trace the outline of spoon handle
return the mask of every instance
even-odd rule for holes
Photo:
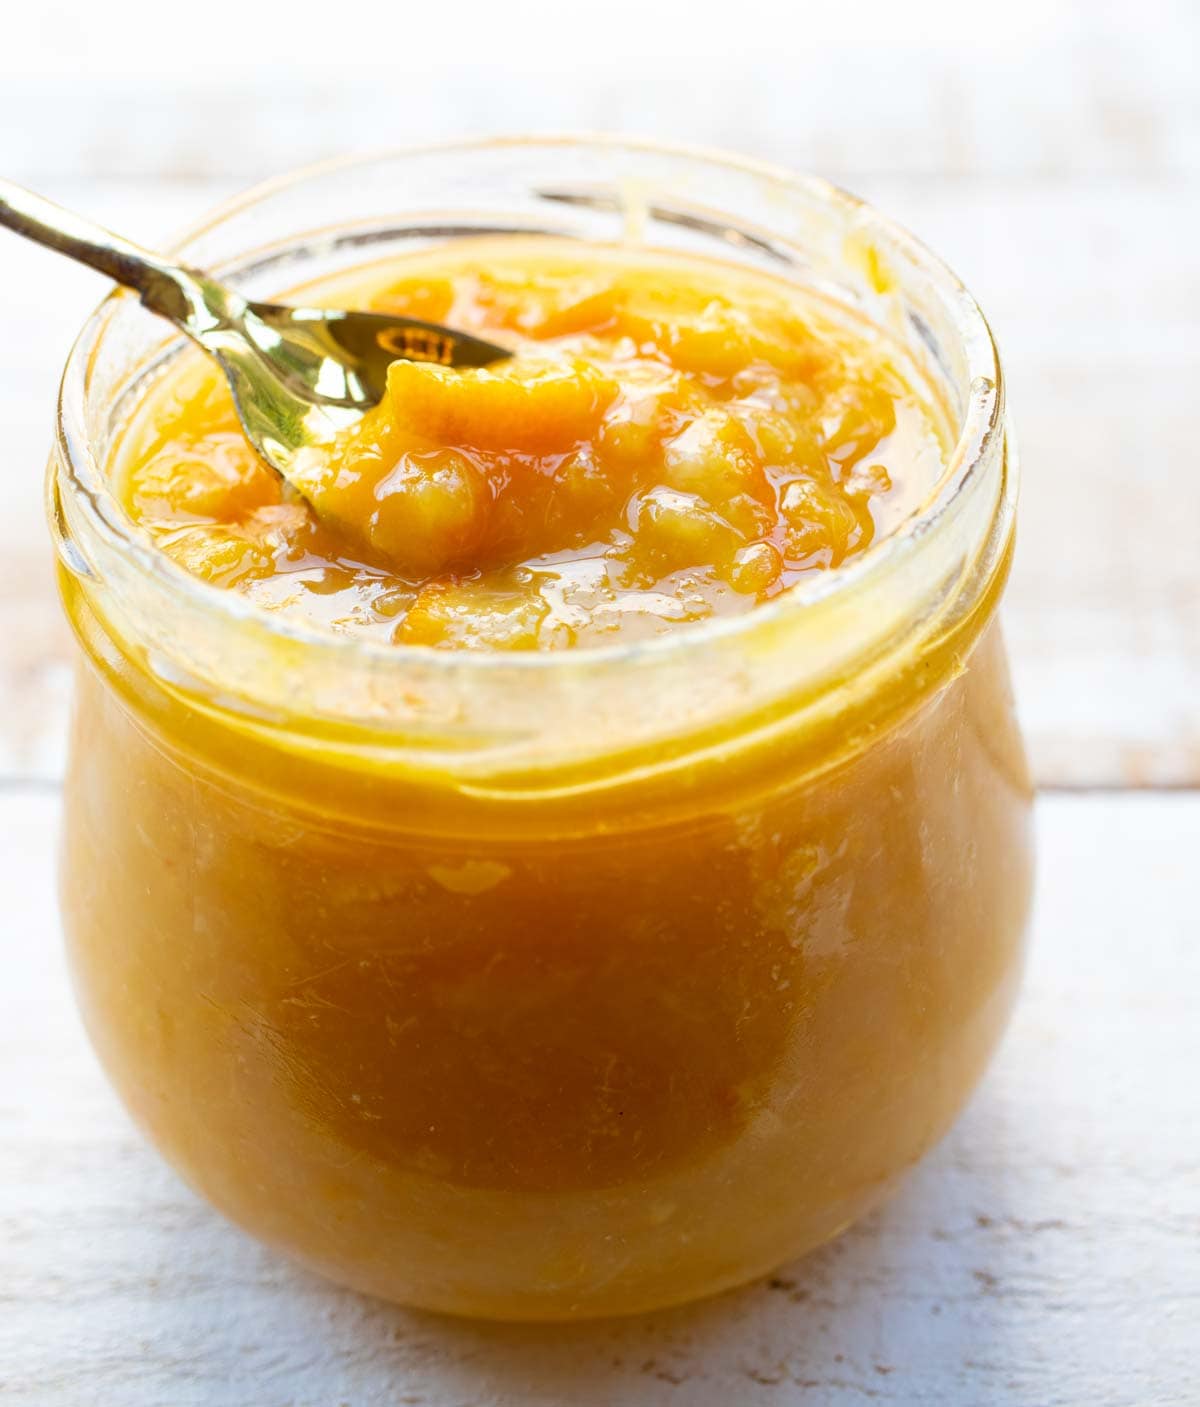
[[[175,264],[11,182],[0,178],[0,226],[100,271],[118,283],[138,292],[145,307],[171,320],[192,337],[197,337],[240,316],[246,306],[235,293],[205,276]]]

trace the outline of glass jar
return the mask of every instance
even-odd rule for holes
[[[841,298],[898,337],[944,396],[959,437],[941,483],[909,521],[854,561],[752,611],[631,646],[513,655],[398,648],[321,632],[194,579],[153,548],[110,493],[106,468],[119,429],[180,342],[127,294],[110,296],[85,328],[66,368],[48,493],[64,600],[80,646],[65,807],[61,897],[74,980],[94,1047],[135,1118],[190,1183],[234,1221],[338,1281],[415,1306],[511,1319],[601,1316],[676,1303],[742,1282],[836,1234],[878,1201],[945,1130],[977,1080],[1005,1024],[1018,979],[1030,887],[1030,788],[994,615],[1010,558],[1016,476],[999,363],[979,309],[944,265],[880,215],[822,182],[739,161],[621,140],[562,138],[464,144],[326,165],[274,182],[227,206],[178,246],[178,255],[259,296],[429,242],[516,230],[714,253]]]

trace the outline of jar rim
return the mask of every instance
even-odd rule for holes
[[[88,370],[102,344],[109,305],[133,295],[114,289],[92,313],[71,349],[60,386],[56,431],[61,469],[92,530],[176,598],[235,623],[254,622],[276,637],[344,661],[388,661],[387,668],[402,669],[406,660],[471,678],[499,670],[537,677],[566,668],[619,666],[692,655],[714,644],[764,632],[830,598],[855,592],[885,576],[896,563],[919,549],[921,539],[953,510],[1005,428],[1003,372],[992,333],[977,302],[950,268],[911,233],[864,201],[820,177],[797,173],[771,163],[694,145],[599,133],[557,133],[450,140],[336,157],[272,177],[223,202],[170,243],[168,252],[183,252],[202,235],[277,194],[324,176],[391,160],[477,154],[526,148],[578,147],[692,160],[717,171],[747,175],[841,211],[849,218],[864,217],[936,285],[949,302],[965,359],[970,393],[955,443],[932,491],[898,524],[851,561],[798,582],[772,600],[740,614],[713,617],[646,640],[541,651],[449,651],[422,645],[396,645],[368,637],[339,633],[261,607],[240,594],[206,582],[138,536],[135,524],[121,508],[84,426]]]

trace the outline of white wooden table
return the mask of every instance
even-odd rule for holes
[[[1007,358],[1026,471],[1020,552],[1006,610],[1023,715],[1043,793],[1039,809],[1040,884],[1025,998],[997,1061],[961,1122],[891,1205],[828,1249],[753,1288],[686,1310],[622,1323],[553,1330],[457,1324],[367,1301],[306,1276],[230,1229],[183,1188],[133,1132],[99,1074],[74,1014],[59,949],[52,871],[68,658],[40,522],[40,482],[56,377],[72,333],[99,292],[93,278],[13,241],[0,241],[0,416],[7,456],[0,484],[0,883],[5,981],[0,988],[0,1401],[7,1407],[394,1407],[761,1407],[858,1403],[1094,1407],[1200,1404],[1200,905],[1200,463],[1200,9],[1193,0],[1144,0],[1135,9],[1013,0],[998,21],[939,4],[783,20],[749,0],[731,28],[724,7],[693,5],[686,29],[648,5],[612,0],[582,59],[549,5],[521,6],[523,57],[499,7],[463,3],[405,16],[406,46],[376,45],[367,74],[344,36],[314,50],[302,27],[283,41],[253,7],[211,0],[204,18],[281,57],[272,82],[225,53],[207,79],[157,71],[133,20],[160,12],[141,0],[119,0],[99,11],[23,6],[0,53],[0,169],[152,241],[254,177],[344,148],[503,126],[620,127],[719,143],[821,171],[869,196],[921,233],[960,269],[991,315]],[[394,7],[368,0],[364,25],[395,27]]]

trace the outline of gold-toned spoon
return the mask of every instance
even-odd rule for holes
[[[0,179],[0,225],[90,266],[139,293],[144,306],[173,323],[218,361],[231,387],[240,421],[252,446],[287,481],[299,452],[325,442],[357,421],[385,393],[387,365],[399,358],[437,362],[448,366],[481,367],[512,355],[507,349],[455,330],[418,320],[367,313],[296,307],[248,301],[234,290],[199,271],[183,267],[123,239],[10,182]]]

